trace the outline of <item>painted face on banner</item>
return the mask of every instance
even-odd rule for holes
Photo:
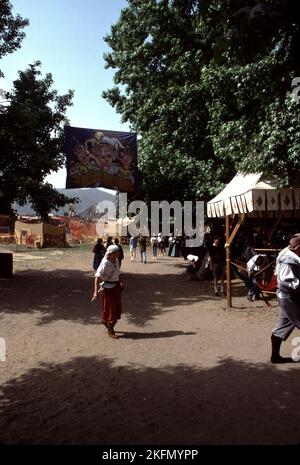
[[[102,159],[103,167],[104,169],[108,169],[111,167],[114,157],[113,150],[111,146],[107,145],[103,145],[102,152]]]
[[[67,188],[98,187],[100,183],[102,187],[113,188],[117,188],[122,192],[130,192],[134,190],[136,182],[137,134],[118,131],[112,131],[65,126],[65,149],[67,160],[67,179],[66,184]],[[101,171],[105,173],[105,177],[101,176]]]
[[[130,152],[131,151],[126,150],[121,159],[120,160],[121,163],[124,169],[129,169],[131,165],[132,160],[132,156]]]

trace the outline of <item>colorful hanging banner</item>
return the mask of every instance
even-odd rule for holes
[[[81,128],[65,126],[65,145],[67,176],[66,188],[103,187],[114,189],[124,192],[130,192],[135,189],[136,183],[137,143],[137,137],[136,133],[109,131],[102,130]]]

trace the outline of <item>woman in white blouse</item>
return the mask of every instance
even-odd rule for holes
[[[119,254],[119,248],[115,245],[110,245],[107,249],[106,253],[102,261],[95,274],[94,291],[93,300],[97,299],[98,292],[101,292],[102,319],[101,323],[107,327],[109,336],[115,339],[119,338],[115,333],[114,326],[121,317],[122,307],[121,297],[123,284],[120,281],[120,273],[118,256]],[[99,282],[101,279],[100,288],[99,286]]]

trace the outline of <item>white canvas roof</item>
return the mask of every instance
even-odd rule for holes
[[[230,182],[217,196],[207,203],[207,213],[208,217],[224,217],[222,216],[243,213],[249,213],[255,211],[271,211],[300,209],[300,188],[287,188],[278,190],[279,180],[274,177],[266,178],[262,176],[262,173],[246,174],[238,173]]]

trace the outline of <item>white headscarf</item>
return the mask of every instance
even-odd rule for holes
[[[109,255],[115,252],[116,252],[120,251],[117,245],[110,245],[107,249],[106,253],[97,270],[95,274],[95,276],[100,277],[105,281],[105,280],[110,281],[118,281],[119,279],[119,260],[117,259],[115,263],[111,263],[109,259],[108,260]],[[104,287],[114,287],[114,284],[104,284]]]
[[[112,253],[119,252],[119,247],[116,245],[111,245],[107,248],[105,256],[107,259],[107,256],[111,254]]]

